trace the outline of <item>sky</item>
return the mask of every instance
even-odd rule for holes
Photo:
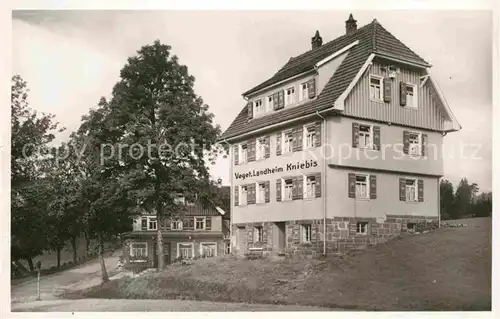
[[[172,51],[196,79],[195,90],[210,107],[217,123],[225,130],[246,103],[240,94],[269,78],[292,57],[309,50],[311,38],[318,29],[325,43],[345,33],[345,21],[351,12],[360,27],[376,19],[389,31],[433,66],[431,70],[459,122],[463,127],[461,131],[449,134],[444,138],[445,150],[455,149],[452,156],[446,156],[444,160],[445,177],[455,185],[463,177],[478,184],[481,192],[492,190],[492,17],[488,11],[293,11],[93,11],[14,11],[12,25],[12,72],[25,78],[30,89],[29,102],[34,109],[56,115],[56,119],[68,130],[56,136],[58,141],[64,141],[70,133],[78,128],[82,116],[95,107],[101,96],[109,96],[127,57],[133,56],[139,48],[158,39],[172,47]],[[220,159],[211,169],[213,178],[222,178],[224,184],[229,184],[229,163],[227,159]],[[458,156],[457,146],[466,145],[464,156]]]

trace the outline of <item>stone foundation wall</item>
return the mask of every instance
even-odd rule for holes
[[[323,219],[311,220],[291,220],[285,222],[286,241],[285,253],[289,256],[297,255],[316,256],[323,253],[323,244],[326,239],[326,254],[342,253],[371,244],[382,243],[407,231],[407,224],[428,221],[437,221],[438,217],[398,215],[387,215],[385,219],[368,218],[337,217],[326,220],[326,237]],[[233,235],[238,226],[245,227],[246,237],[246,249],[253,247],[262,247],[265,254],[278,253],[273,248],[273,239],[278,236],[273,236],[273,232],[278,230],[273,222],[262,222],[260,223],[252,223],[232,225]],[[301,233],[301,229],[302,225],[311,225],[311,242],[304,242]],[[262,242],[254,242],[254,227],[259,226],[263,227],[264,237]],[[357,233],[357,222],[367,222],[367,234],[362,234]]]

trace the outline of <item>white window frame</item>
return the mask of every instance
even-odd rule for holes
[[[305,224],[301,225],[301,241],[304,243],[311,243],[312,239],[312,225],[310,224]]]
[[[214,245],[215,247],[214,251],[214,255],[206,258],[215,257],[217,256],[217,243],[215,242],[201,242],[200,245],[200,256],[203,256],[203,245]]]
[[[282,184],[281,182],[282,192],[282,201],[288,201],[293,199],[293,179],[291,178],[282,178]],[[286,185],[286,181],[288,180],[291,180],[292,182],[290,189],[290,196],[288,199],[285,194],[285,190],[287,189]]]
[[[231,254],[231,243],[229,242],[224,242],[224,254],[229,255],[227,254]]]
[[[244,206],[248,204],[248,187],[245,185],[240,185],[239,188],[239,194],[238,198],[239,202],[239,206]],[[243,202],[243,194],[245,194],[245,197],[244,195],[245,200]]]
[[[206,228],[206,217],[194,217],[194,230],[198,231],[205,230]],[[197,220],[203,220],[203,228],[200,228],[202,229],[197,228]]]
[[[254,242],[262,242],[263,240],[263,226],[254,226]]]
[[[422,133],[409,131],[408,134],[408,154],[412,156],[421,156],[422,152],[422,144],[423,146],[422,139]],[[418,144],[412,143],[411,135],[417,135]]]
[[[273,95],[269,95],[267,96],[266,97],[266,101],[267,109],[268,111],[272,111],[274,108],[274,100]]]
[[[317,183],[316,176],[314,175],[305,175],[303,179],[303,188],[304,192],[303,197],[305,199],[316,198],[316,187]],[[309,195],[309,191],[308,187],[309,182],[308,179],[310,178],[314,178],[314,183],[311,183],[312,187],[311,193]]]
[[[319,137],[317,133],[318,133],[314,124],[308,124],[303,126],[303,150],[315,148],[316,142]],[[312,132],[311,145],[309,145],[309,136],[307,135],[311,134]]]
[[[373,125],[365,124],[359,124],[359,136],[358,145],[360,149],[366,149],[370,150],[374,149],[373,138]],[[361,131],[361,127],[369,127],[369,143],[368,147],[365,143],[366,137],[366,133]],[[363,138],[363,147],[361,144],[362,136]]]
[[[265,159],[265,154],[267,145],[264,137],[262,137],[256,139],[256,160],[260,160]]]
[[[378,75],[370,74],[369,77],[369,92],[370,100],[378,102],[383,102],[383,94],[384,90],[383,81],[383,77]],[[372,97],[372,82],[371,84],[372,79],[376,79],[379,80],[379,84],[380,88],[379,97]]]
[[[282,133],[282,154],[289,153],[293,152],[293,143],[294,137],[293,132],[292,130],[288,130],[283,132]],[[291,142],[290,140],[289,145],[288,149],[285,148],[286,142],[285,144],[285,139],[287,134],[290,134],[291,136]]]
[[[151,217],[147,217],[147,230],[157,230],[158,228],[158,221],[156,216],[149,216]],[[154,228],[150,227],[150,226],[153,221],[155,223],[155,227]]]
[[[405,178],[405,201],[408,202],[418,202],[418,179],[414,178]],[[414,193],[414,198],[412,199],[409,198],[409,191],[412,187],[414,190],[413,195]],[[409,181],[414,181],[414,185],[412,186],[407,185],[408,180]]]
[[[264,114],[266,112],[265,105],[263,102],[262,98],[258,98],[260,99],[256,99],[253,103],[254,114],[257,116]],[[260,101],[260,105],[256,105],[259,103]]]
[[[418,107],[418,91],[417,85],[410,83],[405,83],[406,87],[411,87],[413,92],[414,93],[410,96],[408,93],[408,89],[407,88],[406,98],[406,107],[413,109],[417,109]],[[409,103],[410,99],[412,104],[410,105]]]
[[[357,222],[356,225],[356,234],[361,235],[366,235],[368,234],[368,230],[369,224],[368,222]],[[362,229],[361,225],[364,225],[364,231],[359,231]]]
[[[146,242],[130,242],[130,257],[143,257],[147,258],[148,256],[148,243]],[[135,244],[145,244],[145,248],[135,248],[135,249],[139,249],[141,250],[145,249],[145,255],[141,256],[137,256],[134,254],[134,248],[133,245]]]
[[[266,194],[265,187],[266,183],[264,182],[257,182],[256,185],[256,203],[261,204],[265,203],[265,192]],[[265,186],[264,187],[263,190],[263,194],[259,193],[261,192],[261,185]]]
[[[178,230],[182,230],[183,228],[183,224],[182,220],[178,219],[176,220],[171,221],[171,230],[177,231]],[[176,228],[175,229],[174,224],[177,224],[178,227]]]
[[[284,104],[286,106],[284,107],[293,105],[297,103],[297,98],[295,88],[295,86],[289,86],[291,87],[287,87],[284,91]],[[291,98],[291,101],[288,100],[289,95],[288,92],[289,90],[293,90],[293,92],[294,93],[290,94]]]
[[[299,102],[301,102],[305,101],[309,99],[309,82],[304,82],[299,84]],[[303,88],[303,87],[305,86],[305,92]]]
[[[238,148],[239,152],[238,164],[242,164],[247,162],[248,160],[248,143],[240,143]],[[243,150],[245,149],[245,153]],[[245,156],[242,155],[245,154]],[[244,147],[245,145],[245,148]]]
[[[370,199],[370,181],[369,174],[356,174],[355,177],[355,193],[356,199]],[[359,177],[364,177],[366,180],[366,187],[365,196],[361,196],[361,192],[358,192],[358,180],[356,179]],[[360,183],[359,185],[363,185],[359,182]]]
[[[175,257],[179,258],[180,256],[180,245],[187,245],[191,246],[191,253],[192,257],[190,258],[194,258],[194,244],[191,242],[178,242],[177,245],[177,256]]]

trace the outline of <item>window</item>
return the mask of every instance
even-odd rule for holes
[[[130,256],[133,257],[147,257],[147,243],[143,242],[132,242],[134,243],[130,243]]]
[[[257,187],[257,203],[265,203],[266,197],[266,184],[264,183],[259,183]]]
[[[262,226],[256,226],[254,229],[254,242],[262,242],[263,240],[263,230]]]
[[[308,225],[303,225],[301,226],[302,230],[302,242],[307,243],[311,242],[312,234],[312,227],[309,223]]]
[[[291,87],[285,90],[285,106],[286,106],[290,105],[295,104],[296,100],[295,95],[295,87]]]
[[[316,139],[318,138],[316,132],[315,127],[313,126],[305,126],[304,129],[304,143],[305,143],[304,147],[305,149],[314,148],[316,144]]]
[[[377,76],[371,75],[370,76],[370,99],[375,100],[381,101],[383,100],[382,89],[382,78]]]
[[[262,99],[257,99],[259,100],[254,101],[254,108],[255,112],[253,112],[257,115],[265,113],[265,108],[262,102]]]
[[[290,130],[289,132],[284,132],[283,135],[283,153],[292,152],[293,150],[293,134]]]
[[[284,188],[283,193],[283,200],[292,200],[293,184],[293,180],[291,179],[285,179],[283,185],[284,185],[283,188]]]
[[[148,217],[142,217],[141,220],[141,228],[142,230],[146,230],[148,225],[147,218]]]
[[[368,222],[357,222],[356,227],[356,233],[359,234],[367,234],[368,232]]]
[[[421,155],[421,134],[419,133],[414,133],[410,132],[409,135],[409,154],[412,155]]]
[[[368,176],[366,175],[356,175],[356,198],[369,198]]]
[[[157,218],[155,217],[152,217],[148,218],[148,230],[157,230]]]
[[[247,145],[246,143],[244,144],[240,144],[240,150],[239,159],[239,163],[243,163],[247,162]]]
[[[201,243],[200,246],[200,255],[204,258],[209,257],[213,257],[217,255],[216,250],[216,243]]]
[[[362,148],[371,149],[373,148],[372,137],[373,136],[372,131],[372,126],[368,125],[360,125],[359,130],[359,147]]]
[[[205,218],[203,217],[196,217],[195,220],[195,229],[198,230],[204,230],[205,228]]]
[[[315,197],[316,187],[316,180],[315,176],[307,176],[305,180],[305,188],[304,186],[305,192],[304,197],[307,198],[313,198]]]
[[[411,84],[406,83],[406,106],[416,108],[417,106],[417,97],[416,86]]]
[[[183,225],[181,220],[175,220],[171,222],[171,229],[174,230],[181,230],[183,229]]]
[[[256,140],[256,158],[257,160],[264,159],[265,157],[265,153],[267,145],[266,143],[266,139],[264,138],[260,138]]]
[[[194,255],[193,248],[194,248],[192,243],[178,243],[177,246],[177,258],[189,259],[194,257]]]
[[[239,205],[247,205],[247,195],[248,191],[247,186],[240,186],[239,203]]]
[[[415,179],[406,179],[406,201],[417,201],[418,199],[417,194],[417,180]]]
[[[274,108],[274,100],[272,95],[271,95],[267,97],[267,104],[268,110],[273,110]]]
[[[308,99],[308,83],[302,83],[300,86],[299,97],[300,101],[303,101]]]
[[[409,222],[408,224],[407,222],[407,230],[414,230],[416,225],[416,223]]]
[[[225,254],[230,254],[231,252],[231,244],[230,242],[226,242],[225,245]]]

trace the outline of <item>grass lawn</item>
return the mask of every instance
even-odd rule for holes
[[[233,302],[292,304],[366,310],[491,310],[491,218],[474,219],[474,227],[441,229],[421,235],[404,235],[388,242],[340,257],[333,256],[316,260],[245,260],[232,257],[220,257],[196,261],[191,265],[171,265],[164,272],[147,274],[141,277],[116,280],[100,286],[67,294],[69,298],[173,299],[178,298]]]

